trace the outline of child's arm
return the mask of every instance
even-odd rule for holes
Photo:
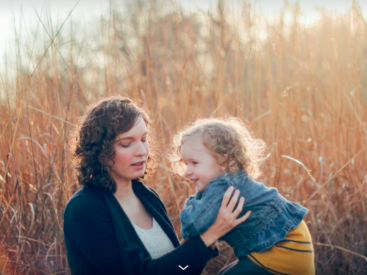
[[[187,239],[194,236],[199,235],[203,233],[215,222],[224,194],[231,184],[228,180],[222,178],[214,180],[208,185],[204,191],[200,200],[194,199],[192,195],[185,203],[185,208],[181,212],[180,216],[181,218],[181,234],[182,238]]]

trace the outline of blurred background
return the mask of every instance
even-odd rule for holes
[[[260,165],[263,173],[260,179],[265,185],[277,187],[282,195],[309,208],[306,220],[314,241],[317,274],[367,274],[367,2],[349,1],[237,1],[211,0],[185,1],[135,0],[108,1],[86,0],[74,1],[0,0],[0,270],[1,274],[69,274],[63,240],[63,209],[70,196],[79,188],[70,160],[70,137],[78,120],[85,112],[87,106],[106,96],[117,95],[128,96],[149,110],[157,140],[159,164],[157,171],[144,181],[159,193],[165,203],[176,232],[180,232],[179,213],[187,196],[196,190],[188,181],[173,174],[166,158],[172,136],[183,126],[200,117],[238,116],[247,122],[256,136],[267,141],[267,153]],[[228,245],[219,243],[221,255],[208,263],[204,274],[215,274],[225,265],[237,259]]]

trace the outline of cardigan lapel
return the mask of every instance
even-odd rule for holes
[[[115,197],[112,193],[108,191],[109,192],[103,192],[105,199],[111,214],[112,221],[115,231],[118,244],[122,252],[126,247],[134,246],[138,245],[144,252],[144,256],[150,257],[149,253],[146,249],[140,238],[138,236],[130,220],[119,203]]]
[[[111,214],[111,216],[116,235],[117,242],[121,253],[122,261],[125,257],[124,253],[139,253],[143,252],[144,257],[149,258],[151,257],[149,253],[136,232],[130,220],[117,200],[111,192],[108,191],[102,192]],[[156,220],[167,235],[175,247],[180,245],[176,234],[168,217],[158,202],[158,198],[141,182],[133,180],[132,186],[135,194],[137,195],[146,209]],[[131,248],[128,251],[127,248]]]
[[[175,232],[173,226],[165,212],[165,209],[160,209],[163,207],[158,200],[159,200],[156,195],[152,193],[144,183],[137,181],[133,181],[132,186],[135,193],[141,201],[145,208],[156,220],[167,235],[171,241],[175,248],[180,245],[179,241]]]

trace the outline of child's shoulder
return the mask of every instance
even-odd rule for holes
[[[201,194],[203,198],[204,197],[214,194],[219,194],[223,193],[231,186],[233,186],[233,184],[230,179],[226,174],[224,174],[213,180],[208,185]]]

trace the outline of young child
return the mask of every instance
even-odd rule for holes
[[[245,197],[245,203],[239,218],[250,210],[251,214],[247,221],[236,227],[220,239],[226,241],[233,249],[238,261],[232,263],[222,269],[218,274],[249,274],[253,275],[262,274],[287,274],[308,275],[315,274],[314,265],[314,255],[311,237],[306,224],[303,219],[308,210],[300,205],[290,201],[281,196],[276,188],[270,188],[254,180],[260,175],[259,164],[265,148],[265,143],[259,139],[255,139],[241,120],[237,118],[219,119],[200,119],[179,133],[174,137],[175,159],[172,164],[175,171],[188,177],[195,186],[197,191],[195,195],[189,196],[180,215],[181,221],[181,235],[185,239],[201,234],[206,231],[215,220],[225,192],[231,185],[240,191],[240,195]]]

